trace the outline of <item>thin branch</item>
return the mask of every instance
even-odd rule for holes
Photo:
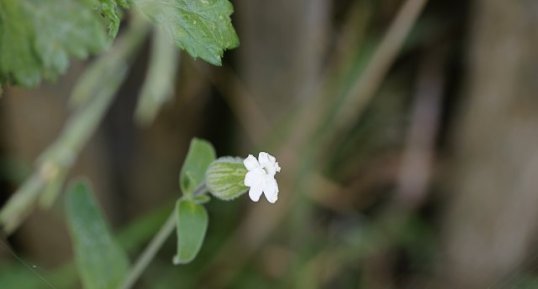
[[[62,186],[53,182],[63,181],[66,171],[70,169],[84,145],[94,133],[109,107],[129,68],[129,59],[137,50],[145,36],[148,25],[143,21],[135,17],[133,23],[125,34],[110,51],[102,56],[81,78],[77,86],[85,88],[73,91],[78,93],[79,105],[65,126],[60,136],[41,155],[38,160],[37,167],[32,175],[14,194],[0,212],[0,224],[7,235],[11,234],[24,220],[31,212],[40,196],[45,192],[52,195],[45,196],[46,203],[51,204]],[[109,66],[102,65],[104,59],[114,59],[114,69],[110,71]],[[55,185],[56,191],[44,190],[51,184]],[[107,78],[106,84],[102,82],[103,76]]]
[[[153,259],[166,240],[171,235],[174,230],[176,226],[176,215],[174,209],[168,218],[159,231],[151,241],[140,256],[122,284],[120,288],[123,289],[128,289],[132,287],[136,282],[147,267]]]
[[[398,13],[381,42],[379,46],[375,51],[370,61],[353,86],[349,91],[345,98],[345,102],[342,106],[335,123],[335,133],[347,130],[359,117],[370,100],[379,88],[389,69],[394,62],[403,45],[405,40],[426,4],[428,0],[407,0]]]
[[[176,227],[176,221],[177,217],[175,207],[174,209],[166,221],[138,258],[126,277],[120,288],[123,289],[129,289],[133,287],[144,271],[154,258],[156,254],[165,242],[173,232]],[[203,182],[196,190],[193,194],[193,196],[198,196],[207,192],[207,186]]]
[[[444,84],[445,79],[443,73],[444,63],[446,56],[443,50],[438,50],[428,54],[422,62],[419,73],[415,98],[411,115],[411,120],[406,142],[405,148],[403,152],[396,189],[396,197],[410,208],[418,206],[426,198],[427,188],[430,180],[435,152],[435,140],[438,134]]]

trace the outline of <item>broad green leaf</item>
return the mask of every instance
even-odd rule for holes
[[[206,184],[210,193],[221,200],[232,200],[244,194],[249,189],[244,184],[244,179],[247,172],[241,158],[223,157],[213,162],[207,170],[206,177]]]
[[[67,217],[70,233],[73,241],[76,264],[80,275],[84,289],[116,289],[126,274],[128,267],[128,260],[126,254],[118,245],[111,235],[108,227],[87,183],[83,181],[78,181],[70,186],[67,193],[66,206]]]
[[[28,86],[36,85],[42,78],[54,79],[60,74],[65,72],[69,64],[69,56],[84,58],[90,54],[100,51],[108,45],[107,26],[112,35],[119,24],[119,19],[116,0],[0,0],[0,83],[8,82]]]
[[[99,4],[97,7],[98,12],[104,19],[108,34],[112,38],[116,36],[118,31],[121,19],[121,7],[126,8],[129,6],[125,0],[99,0]]]
[[[134,0],[134,5],[156,25],[164,30],[181,48],[186,50],[191,56],[195,58],[199,57],[208,62],[215,65],[221,65],[221,60],[224,50],[234,48],[239,45],[239,40],[231,22],[230,16],[233,12],[233,5],[227,0]]]
[[[176,205],[177,223],[177,253],[173,260],[174,264],[185,264],[191,262],[197,255],[203,243],[208,224],[208,215],[206,210],[202,205],[198,204],[191,200],[185,199],[179,199]]]
[[[180,173],[180,187],[184,195],[191,195],[204,181],[206,171],[210,163],[216,159],[216,154],[212,145],[208,142],[204,140],[194,138],[191,142],[186,158]]]

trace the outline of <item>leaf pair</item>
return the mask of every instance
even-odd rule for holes
[[[180,187],[183,193],[183,197],[176,202],[176,211],[177,253],[173,260],[174,264],[183,264],[191,262],[196,256],[200,250],[203,243],[208,225],[208,215],[206,210],[202,203],[206,201],[201,198],[208,196],[199,193],[204,193],[205,175],[208,167],[216,158],[216,154],[214,148],[209,142],[195,138],[192,140],[179,177]]]
[[[208,224],[208,215],[205,208],[202,204],[209,200],[209,196],[204,194],[207,190],[214,196],[222,200],[231,200],[245,193],[248,189],[243,182],[246,170],[240,158],[225,157],[217,159],[215,151],[210,143],[199,139],[193,139],[180,174],[180,187],[184,195],[176,204],[177,224],[177,235],[178,241],[177,254],[174,258],[174,264],[182,264],[191,262],[199,252],[204,239]]]

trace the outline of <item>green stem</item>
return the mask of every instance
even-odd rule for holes
[[[153,259],[156,254],[166,240],[174,230],[176,224],[176,220],[175,209],[170,215],[164,224],[159,231],[151,241],[140,256],[130,271],[120,288],[124,289],[128,289],[132,287],[149,264]]]
[[[166,240],[172,233],[176,226],[176,210],[174,209],[166,221],[139,257],[134,265],[129,272],[127,276],[122,284],[119,288],[124,289],[128,289],[132,288],[141,275],[153,259],[158,251],[162,246]],[[193,194],[193,196],[197,196],[203,194],[207,192],[207,188],[204,182],[203,184],[199,186]]]
[[[205,193],[207,193],[208,189],[206,184],[205,182],[201,184],[193,193],[193,197],[201,195]]]
[[[75,88],[73,94],[86,101],[78,107],[65,125],[61,134],[39,157],[36,168],[30,178],[17,190],[0,211],[0,225],[8,236],[12,234],[33,210],[38,199],[42,197],[42,205],[49,206],[53,203],[57,196],[63,183],[64,179],[79,153],[94,133],[112,102],[116,93],[126,76],[131,62],[146,36],[150,26],[139,17],[135,15],[131,24],[126,32],[108,52],[100,57],[98,61],[87,70],[77,84],[80,89]]]

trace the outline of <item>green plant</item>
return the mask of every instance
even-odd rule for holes
[[[0,211],[0,224],[7,234],[13,233],[37,205],[47,209],[55,202],[78,155],[101,121],[128,73],[133,59],[150,31],[155,31],[152,54],[147,77],[139,97],[136,119],[143,124],[150,123],[171,94],[178,60],[177,46],[195,57],[219,66],[225,50],[237,47],[240,43],[229,18],[234,9],[228,0],[185,1],[181,0],[45,0],[0,0],[0,87],[10,85],[32,87],[44,80],[54,80],[66,71],[71,57],[84,59],[93,54],[99,54],[98,58],[90,65],[73,89],[70,101],[73,113],[59,137],[39,157],[34,171]],[[67,190],[66,214],[74,244],[77,267],[84,287],[88,289],[107,289],[118,288],[128,272],[127,254],[116,244],[92,195],[92,191],[87,181],[76,181]],[[186,263],[194,258],[201,246],[207,225],[207,214],[202,204],[209,200],[204,186],[206,169],[216,157],[212,145],[195,139],[181,173],[180,186],[184,194],[171,215],[171,228],[177,227],[180,238],[176,263]],[[116,38],[123,16],[127,16],[127,28]],[[125,283],[135,282],[137,273],[132,271]],[[134,270],[144,270],[136,265]]]
[[[12,84],[27,86],[36,85],[42,78],[53,79],[67,69],[69,55],[84,58],[90,54],[105,50],[103,54],[87,69],[73,89],[70,101],[74,110],[73,115],[58,138],[38,159],[35,171],[13,196],[0,212],[0,223],[8,234],[14,231],[38,203],[43,207],[49,207],[55,200],[64,183],[68,172],[83,146],[91,136],[104,116],[120,86],[126,77],[133,59],[150,30],[149,22],[153,24],[157,36],[153,38],[155,52],[151,58],[149,73],[141,93],[136,115],[141,124],[151,122],[159,109],[166,101],[173,86],[173,73],[177,64],[177,52],[170,46],[174,43],[192,55],[219,66],[224,50],[236,47],[240,43],[231,24],[230,16],[234,9],[227,0],[188,1],[174,0],[145,1],[83,0],[70,1],[60,0],[37,1],[31,0],[18,1],[0,0],[0,85]],[[129,12],[129,26],[117,41],[112,42],[119,27],[119,18]]]
[[[125,253],[114,241],[96,204],[89,186],[86,181],[75,181],[68,190],[66,207],[70,230],[74,244],[77,267],[85,288],[96,289],[131,288],[154,257],[159,249],[175,229],[177,233],[177,253],[172,260],[175,265],[190,263],[201,249],[209,222],[208,214],[204,206],[211,199],[210,195],[222,200],[229,200],[234,199],[247,192],[248,188],[244,184],[248,172],[238,158],[225,157],[217,160],[215,151],[211,144],[203,140],[193,139],[181,170],[179,180],[181,190],[183,194],[178,200],[168,219],[134,264],[131,270],[127,271],[128,261]],[[218,185],[207,186],[208,180]]]

